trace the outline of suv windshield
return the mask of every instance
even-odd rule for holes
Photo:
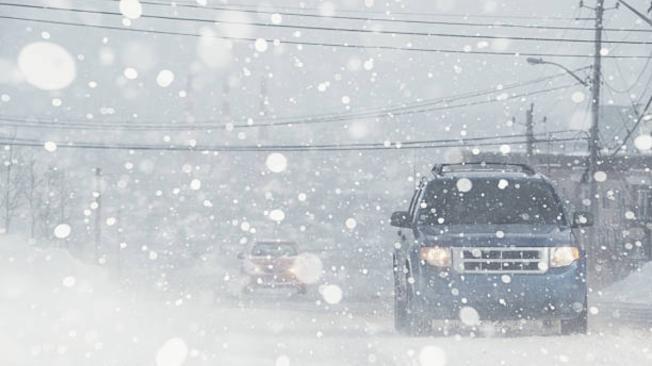
[[[452,179],[432,181],[427,187],[421,201],[417,219],[419,225],[509,225],[514,224],[537,225],[565,225],[566,222],[561,203],[549,184],[542,181],[528,181],[524,180],[512,181],[505,179],[474,179],[462,178],[458,180]]]
[[[270,256],[274,257],[287,256],[295,256],[297,253],[296,248],[293,244],[287,243],[258,243],[254,245],[251,251],[251,256]]]

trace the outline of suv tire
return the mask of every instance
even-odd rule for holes
[[[406,288],[400,279],[404,277],[404,268],[398,264],[399,263],[395,255],[393,258],[394,284],[394,326],[397,332],[403,332],[407,327],[407,295]]]
[[[426,315],[426,313],[416,297],[412,289],[408,285],[407,295],[406,327],[405,330],[406,334],[413,336],[424,336],[432,334],[432,320]]]
[[[588,330],[588,321],[587,302],[585,298],[583,309],[576,318],[567,320],[561,320],[560,329],[562,335],[586,334]]]

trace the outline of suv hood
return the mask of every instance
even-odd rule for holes
[[[551,225],[452,225],[448,226],[423,226],[416,229],[419,233],[419,237],[425,245],[434,245],[439,244],[447,246],[551,246],[575,244],[575,241],[570,228]]]

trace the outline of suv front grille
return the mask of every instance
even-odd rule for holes
[[[547,248],[528,247],[464,247],[462,248],[452,248],[453,254],[453,265],[457,272],[464,273],[545,273],[548,268],[548,252]]]

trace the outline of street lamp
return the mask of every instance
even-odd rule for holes
[[[596,61],[593,67],[593,76],[591,84],[579,77],[575,72],[560,64],[553,62],[547,61],[541,58],[528,57],[526,60],[530,65],[538,65],[547,64],[559,67],[585,87],[591,91],[592,97],[592,123],[589,132],[590,137],[588,141],[589,155],[588,168],[585,177],[589,184],[590,191],[591,213],[593,214],[595,222],[598,222],[599,209],[598,211],[597,188],[596,182],[594,175],[597,170],[598,162],[599,140],[599,131],[598,126],[599,122],[600,102],[600,59],[599,51],[596,51]],[[595,230],[590,230],[589,240],[591,245],[595,245],[596,241]],[[601,19],[601,15],[597,18]]]
[[[590,88],[590,85],[585,80],[581,78],[571,70],[566,67],[562,65],[557,63],[544,60],[541,58],[528,57],[526,60],[530,65],[536,65],[547,64],[556,66],[563,69],[563,70],[578,81],[579,83],[588,88]]]
[[[545,60],[542,58],[529,57],[525,59],[529,65],[552,65],[562,69],[581,84],[592,92],[592,114],[593,119],[590,131],[590,137],[588,141],[589,146],[589,168],[587,171],[587,177],[591,183],[591,191],[592,203],[593,203],[596,191],[593,175],[597,169],[599,144],[598,142],[599,96],[599,84],[594,81],[590,83],[580,77],[573,71],[561,64]]]

